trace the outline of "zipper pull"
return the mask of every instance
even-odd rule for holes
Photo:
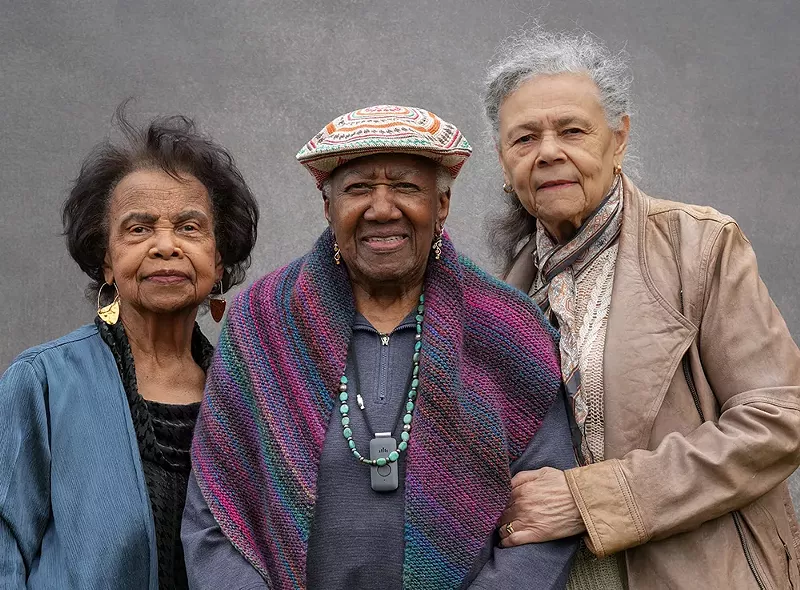
[[[389,345],[390,335],[388,334],[382,333],[380,334],[379,334],[381,338],[381,343],[384,347]]]

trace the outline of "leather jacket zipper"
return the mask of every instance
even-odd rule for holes
[[[688,351],[683,358],[682,362],[684,375],[694,402],[694,404],[702,422],[705,422],[704,414],[701,407],[699,397],[693,378],[690,365],[690,361]]]
[[[753,557],[742,526],[740,512],[738,511],[731,512],[736,529],[749,567],[754,576],[760,590],[767,590],[766,586],[762,580],[757,570],[755,562]]]
[[[700,402],[699,396],[694,381],[690,365],[689,353],[688,349],[682,360],[683,371],[685,379],[693,399],[694,404],[702,422],[705,422],[705,419]],[[681,308],[681,313],[685,315],[684,309],[683,291],[681,287],[679,293]]]

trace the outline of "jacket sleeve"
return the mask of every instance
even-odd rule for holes
[[[46,403],[46,387],[29,362],[17,360],[0,379],[0,457],[0,588],[24,588],[34,562],[40,550],[42,539],[49,519],[50,507],[50,455]]]
[[[190,472],[186,502],[182,521],[181,534],[189,585],[192,590],[217,590],[223,588],[242,590],[267,589],[267,584],[252,566],[235,548],[221,530],[204,499],[193,472]]]
[[[754,251],[735,223],[729,222],[718,232],[705,274],[701,275],[703,313],[697,343],[702,371],[721,408],[718,421],[707,421],[684,436],[676,432],[667,435],[654,450],[633,450],[623,457],[567,471],[567,479],[588,531],[587,546],[601,557],[656,539],[695,529],[705,522],[748,505],[786,479],[800,465],[800,352],[759,276]],[[607,351],[624,355],[632,351]]]
[[[541,590],[562,589],[566,585],[572,560],[579,543],[579,537],[572,537],[555,541],[504,548],[498,547],[499,537],[496,533],[488,542],[472,571],[480,570],[467,587],[471,590],[518,590],[522,588],[536,588]],[[547,466],[563,470],[572,467],[575,463],[564,399],[560,395],[553,404],[541,426],[521,457],[511,465],[512,475],[524,470],[532,470]]]

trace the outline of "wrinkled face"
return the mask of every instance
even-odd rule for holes
[[[113,190],[108,213],[109,240],[104,269],[106,283],[116,282],[124,312],[125,306],[133,306],[141,313],[170,313],[197,307],[210,293],[214,285],[222,276],[221,258],[216,248],[210,199],[207,190],[196,178],[189,176],[179,181],[160,170],[139,170],[126,175]]]
[[[624,116],[619,131],[612,130],[607,123],[597,87],[588,75],[578,74],[540,75],[524,83],[504,100],[499,111],[500,123],[498,148],[506,182],[512,185],[521,203],[529,213],[541,221],[550,234],[560,241],[568,240],[587,217],[597,208],[612,185],[615,165],[622,163],[628,136],[629,118]]]
[[[440,193],[437,189],[436,165],[426,158],[402,154],[380,154],[356,159],[338,168],[331,178],[329,194],[325,200],[325,214],[331,226],[352,279],[368,287],[381,287],[395,282],[399,288],[409,288],[422,282],[436,231],[441,230],[449,210],[450,190]]]

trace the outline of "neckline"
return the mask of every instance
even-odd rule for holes
[[[397,331],[416,327],[416,307],[388,334],[391,335]],[[373,331],[379,333],[364,315],[357,311],[356,311],[353,325],[353,329]]]

